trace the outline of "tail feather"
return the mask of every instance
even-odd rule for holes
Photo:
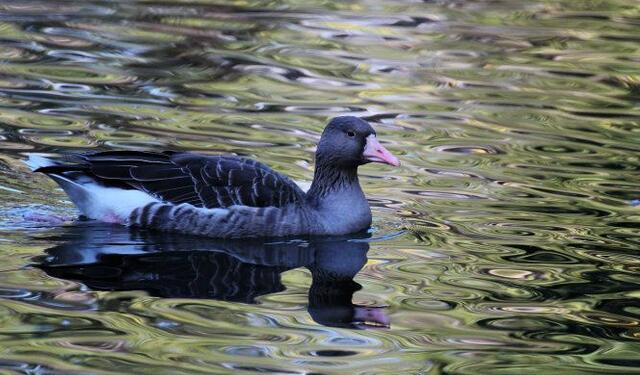
[[[64,164],[33,153],[25,163],[35,172],[41,172],[53,179],[65,192],[83,216],[103,221],[125,223],[132,211],[136,208],[158,200],[145,192],[133,189],[129,186],[121,186],[122,184],[107,185],[93,176],[88,166],[81,164]]]
[[[92,201],[95,198],[91,192],[87,187],[86,180],[85,181],[85,185],[61,174],[46,174],[51,178],[62,188],[74,204],[80,211],[84,215],[88,217],[94,218],[94,215],[90,214],[91,211]]]
[[[38,168],[32,171],[37,173],[52,174],[59,174],[61,173],[75,171],[87,172],[90,170],[86,166],[80,165],[52,165],[50,166],[44,166]]]
[[[28,159],[24,163],[33,171],[43,168],[54,166],[60,164],[53,160],[38,154],[29,154]]]

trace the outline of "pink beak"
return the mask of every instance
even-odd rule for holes
[[[379,143],[375,135],[371,134],[366,139],[366,145],[362,155],[365,160],[372,162],[378,162],[388,164],[394,166],[399,166],[400,164],[399,160],[394,156],[384,147]]]

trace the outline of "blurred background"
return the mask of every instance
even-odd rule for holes
[[[639,209],[632,202],[640,197],[640,2],[635,0],[507,1],[235,1],[187,0],[121,1],[5,0],[0,5],[0,369],[7,374],[213,373],[364,374],[533,374],[638,373],[640,344]],[[48,178],[31,174],[22,162],[30,152],[52,155],[91,150],[183,150],[251,156],[300,181],[312,180],[314,146],[329,117],[346,114],[361,116],[373,124],[385,146],[402,159],[402,167],[364,166],[360,178],[374,210],[374,241],[365,246],[313,244],[269,251],[260,245],[208,244],[122,233],[116,229],[52,225],[23,219],[32,212],[72,217],[76,211]],[[185,257],[147,256],[166,249],[186,251]]]

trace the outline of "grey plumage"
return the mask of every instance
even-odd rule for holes
[[[114,221],[129,225],[211,237],[228,238],[331,234],[337,235],[361,231],[371,225],[371,211],[359,184],[357,173],[357,167],[370,161],[381,161],[397,165],[397,161],[375,139],[375,133],[369,124],[355,117],[338,117],[330,122],[323,133],[316,154],[316,168],[312,185],[308,193],[304,192],[289,178],[254,160],[233,156],[207,156],[184,152],[166,152],[162,153],[123,151],[101,152],[77,156],[77,163],[48,165],[37,170],[48,174],[62,186],[74,202],[78,202],[76,180],[90,181],[83,193],[83,202],[92,198],[100,201],[101,195],[91,193],[90,188],[106,192],[135,191],[144,193],[129,194],[130,198],[140,204],[130,203],[124,208],[119,207],[117,202],[110,204],[115,208],[110,212],[108,203],[99,202],[99,213],[91,212],[90,205],[82,205],[83,214],[104,221]],[[367,157],[371,147],[376,147],[379,154]],[[75,183],[74,190],[66,185]]]
[[[322,234],[323,227],[318,225],[318,220],[312,211],[303,205],[287,205],[283,207],[262,207],[234,206],[227,208],[201,208],[185,203],[177,205],[160,202],[153,202],[133,210],[128,220],[129,225],[153,228],[166,231],[221,238],[265,237],[298,235],[303,234]]]

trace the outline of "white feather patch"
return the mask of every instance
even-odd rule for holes
[[[39,154],[30,154],[29,153],[28,158],[25,162],[26,165],[32,170],[34,170],[43,167],[49,166],[56,165],[56,162],[50,159]]]
[[[99,184],[87,176],[83,178],[73,179],[67,177],[61,174],[51,174],[50,177],[57,181],[83,215],[89,218],[107,222],[120,223],[125,223],[134,209],[144,206],[149,203],[159,201],[156,198],[144,192],[136,190],[107,187]]]
[[[85,216],[102,221],[111,222],[124,223],[134,209],[144,206],[152,202],[156,202],[159,200],[144,192],[137,190],[115,188],[102,186],[96,183],[92,183],[81,186],[87,191],[88,198],[82,208],[78,205]]]
[[[294,183],[299,187],[305,192],[306,192],[310,189],[311,185],[311,182],[309,181],[300,181],[294,180]]]
[[[83,215],[89,218],[107,222],[124,223],[134,209],[144,206],[149,203],[159,201],[155,197],[138,190],[109,187],[99,184],[89,176],[76,175],[72,177],[64,173],[48,175],[59,183]],[[33,170],[43,167],[57,165],[56,161],[39,154],[29,154],[25,164]]]

